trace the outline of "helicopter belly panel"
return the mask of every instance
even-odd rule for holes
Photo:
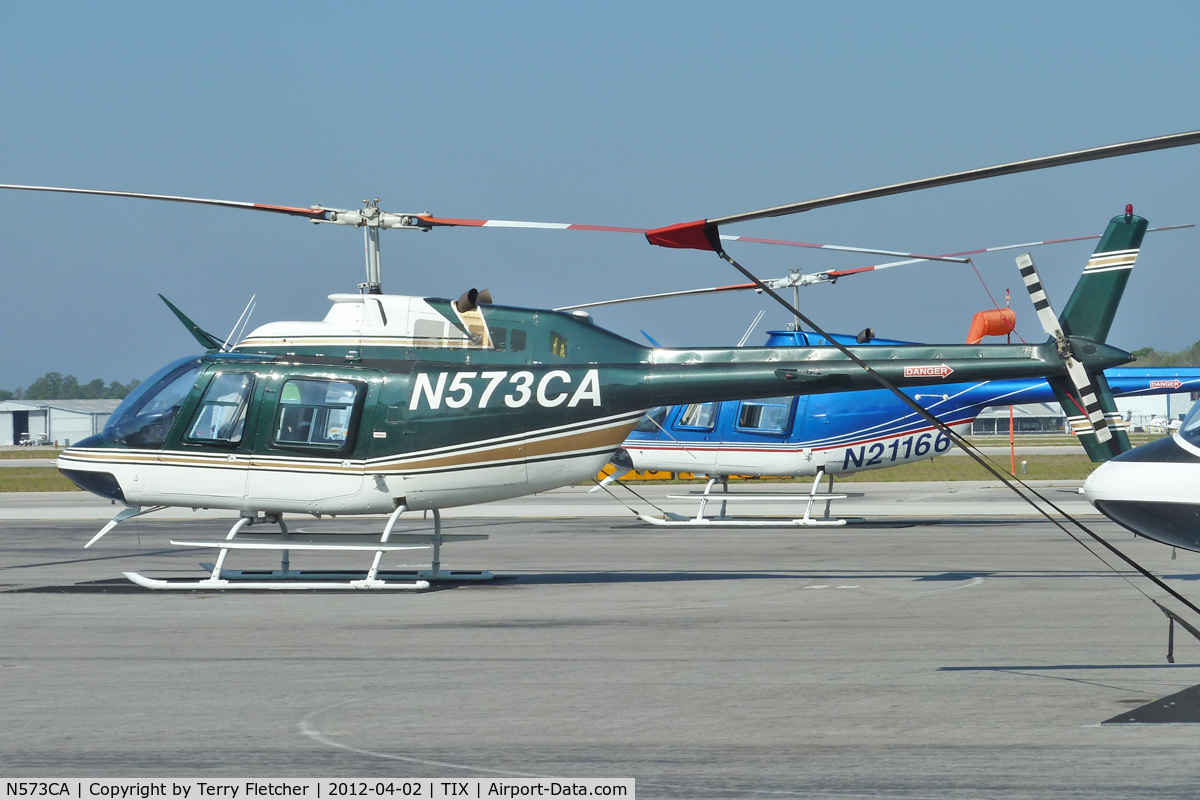
[[[324,463],[298,463],[272,466],[256,464],[249,474],[249,485],[247,496],[257,501],[312,504],[316,505],[337,498],[341,498],[360,493],[364,480],[361,466],[356,468],[342,462]]]
[[[803,457],[795,449],[786,444],[772,445],[768,444],[740,446],[727,442],[719,453],[718,467],[721,474],[776,475],[795,474],[803,465]]]
[[[245,494],[249,458],[233,455],[198,455],[186,453],[162,452],[153,466],[147,465],[147,482],[151,490],[157,494],[173,497],[232,498],[241,499]]]
[[[526,446],[523,436],[505,436],[441,447],[426,447],[422,437],[411,429],[404,432],[404,455],[369,463],[377,484],[381,482],[392,499],[416,510],[461,505],[507,498],[524,493],[527,482],[526,465]]]
[[[689,442],[664,444],[660,442],[652,442],[645,444],[631,440],[626,442],[624,449],[629,455],[635,469],[641,471],[662,471],[707,474],[718,467],[718,452],[716,447],[706,444],[702,446]]]
[[[610,452],[597,455],[582,455],[559,461],[530,463],[528,469],[529,491],[544,491],[568,483],[576,483],[592,479],[601,471],[611,456]]]

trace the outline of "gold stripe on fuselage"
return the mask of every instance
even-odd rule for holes
[[[59,457],[66,462],[74,461],[97,465],[129,465],[148,464],[175,467],[192,467],[247,470],[252,469],[339,474],[402,474],[409,472],[478,466],[492,462],[556,456],[608,447],[617,448],[637,423],[640,414],[632,419],[615,420],[607,419],[598,425],[540,436],[535,431],[523,440],[511,441],[493,446],[466,443],[455,450],[424,458],[418,453],[383,461],[357,461],[295,457],[275,457],[259,455],[242,456],[234,454],[198,454],[175,451],[149,452],[108,449],[67,451]]]

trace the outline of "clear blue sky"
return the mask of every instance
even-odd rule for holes
[[[653,227],[1061,151],[1199,128],[1200,6],[1194,3],[518,3],[409,3],[25,3],[5,6],[0,48],[0,181],[165,193],[303,206],[356,207],[363,197],[379,197],[385,209],[450,215]],[[363,278],[361,232],[272,215],[138,201],[0,192],[0,389],[21,387],[48,370],[107,380],[139,378],[197,346],[156,298],[161,291],[213,332],[226,333],[252,293],[259,294],[255,322],[323,317],[329,292],[352,291]],[[946,251],[1098,232],[1128,201],[1154,224],[1200,222],[1200,146],[924,192],[739,226],[730,233],[919,251]],[[738,281],[738,275],[712,254],[654,249],[638,237],[571,232],[444,230],[383,234],[384,289],[393,293],[455,297],[470,286],[490,287],[498,302],[542,306]],[[803,307],[826,328],[932,341],[962,341],[971,314],[989,302],[970,268],[939,265],[884,273],[803,290]],[[1198,339],[1196,280],[1200,233],[1185,230],[1149,237],[1110,340],[1119,346],[1181,349]],[[634,305],[595,313],[599,323],[636,339],[640,328],[671,345],[733,343],[763,306],[769,313],[760,330],[788,319],[760,297]],[[763,276],[870,264],[878,259],[748,245],[730,251]],[[1024,337],[1043,339],[1009,253],[979,259],[980,271],[998,299],[1011,286]],[[1053,300],[1061,307],[1092,247],[1084,243],[1035,253]]]

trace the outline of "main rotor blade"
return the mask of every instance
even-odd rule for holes
[[[0,184],[0,189],[80,194],[123,197],[246,209],[272,212],[315,219],[326,219],[327,212],[320,208],[303,208],[246,202],[129,192],[75,188],[4,184]]]
[[[1101,239],[1102,234],[1088,235],[981,248],[931,257],[927,256],[843,270],[831,270],[768,280],[764,282],[776,290],[793,284],[802,285],[833,282],[843,277],[925,262],[931,260],[968,262],[969,258],[958,258],[972,255],[1054,244]],[[625,303],[746,290],[759,289],[756,283],[744,283],[731,285],[681,290],[584,303],[555,308],[556,311],[569,311]],[[1146,233],[1193,228],[1195,223],[1149,228]],[[721,237],[722,239],[738,237]]]
[[[591,225],[585,224],[489,219],[442,218],[426,214],[414,215],[416,219],[431,227],[477,227],[522,228],[558,230],[575,230],[628,233],[646,233],[648,229],[628,227]]]
[[[748,212],[675,225],[651,231],[646,235],[651,244],[668,247],[715,250],[710,238],[717,227],[734,223],[798,213],[814,209],[948,185],[1084,162],[1189,145],[1200,143],[1200,131],[1187,132],[1109,145],[1019,161],[836,195]]]
[[[518,228],[550,230],[574,230],[598,232],[632,233],[646,235],[652,229],[631,227],[567,223],[489,219],[443,218],[421,214],[412,216],[426,227],[467,227]],[[966,263],[967,259],[951,256],[926,255],[893,250],[804,242],[722,234],[720,238],[726,241],[740,241],[783,246],[910,258],[920,260],[930,260]]]
[[[368,222],[361,212],[315,206],[307,208],[225,200],[94,189],[6,184],[0,184],[0,189],[79,194],[155,200],[274,212],[311,219],[315,221],[356,225]],[[380,226],[387,227],[430,229],[434,227],[474,227],[515,228],[626,233],[646,235],[651,229],[618,226],[491,219],[442,218],[427,214],[384,214]],[[966,261],[959,258],[922,255],[891,250],[738,236],[721,236],[728,241],[746,241],[765,244],[911,258],[925,260]]]
[[[1040,157],[895,184],[764,209],[757,211],[710,219],[709,224],[722,225],[796,213],[818,208],[960,183],[1060,166],[1200,143],[1200,130],[1198,130]]]

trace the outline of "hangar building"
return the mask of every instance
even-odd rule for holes
[[[0,402],[0,446],[9,446],[27,441],[38,442],[68,446],[101,430],[109,417],[121,401],[114,400],[11,400]]]

